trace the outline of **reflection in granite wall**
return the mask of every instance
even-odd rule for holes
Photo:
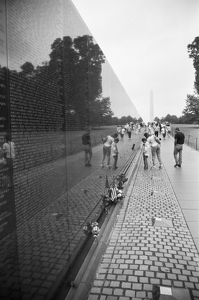
[[[13,160],[13,169],[9,169],[7,165],[0,163],[0,299],[41,299],[50,298],[60,274],[68,270],[79,247],[84,238],[82,228],[83,224],[95,214],[96,199],[87,197],[87,204],[82,206],[82,196],[70,189],[68,183],[72,169],[68,168],[68,163],[72,156],[71,141],[75,139],[75,151],[82,151],[81,141],[79,137],[87,126],[103,124],[102,108],[107,105],[110,110],[111,100],[108,95],[103,99],[103,87],[102,76],[115,76],[109,67],[108,74],[102,72],[102,66],[106,62],[104,54],[70,1],[52,0],[0,0],[0,148],[3,148],[5,132],[9,133],[15,145],[16,156]],[[125,92],[121,97],[125,103]],[[114,86],[115,90],[122,89],[118,86]],[[9,177],[13,185],[8,184]]]

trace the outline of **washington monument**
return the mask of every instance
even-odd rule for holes
[[[150,109],[149,122],[153,122],[154,120],[154,116],[153,101],[153,92],[151,89],[150,94]]]

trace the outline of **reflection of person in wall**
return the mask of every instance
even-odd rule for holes
[[[3,149],[4,155],[6,162],[6,166],[7,164],[8,171],[6,175],[7,175],[7,186],[8,188],[13,187],[13,160],[15,157],[15,144],[11,140],[10,134],[6,134],[4,140]]]
[[[90,162],[92,157],[92,151],[91,140],[90,133],[91,131],[89,127],[87,130],[86,128],[86,132],[82,135],[82,144],[84,145],[85,159],[85,166],[92,166]]]
[[[4,157],[4,154],[2,148],[0,148],[0,189],[3,188],[3,172],[2,172],[4,168],[6,165],[6,161]]]

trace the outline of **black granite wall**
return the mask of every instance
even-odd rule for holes
[[[72,199],[83,201],[79,196],[68,192],[67,180],[71,171],[67,166],[67,160],[71,151],[70,142],[75,135],[80,136],[85,128],[92,125],[92,121],[98,116],[93,113],[96,109],[96,99],[101,99],[103,90],[102,85],[103,74],[102,67],[105,63],[105,56],[91,34],[70,0],[0,0],[0,148],[3,147],[5,133],[9,133],[15,145],[16,156],[13,160],[13,170],[1,164],[0,165],[0,299],[45,299],[61,271],[72,262],[72,256],[82,238],[83,232],[79,233],[79,222],[74,215],[75,208],[79,213],[84,212],[81,218],[85,223],[92,207],[86,207],[87,215]],[[122,90],[117,80],[107,80],[106,82],[117,82],[118,90]],[[115,76],[108,65],[108,76]],[[8,177],[13,184],[10,188],[8,184]],[[120,95],[123,102],[125,97],[114,92]]]

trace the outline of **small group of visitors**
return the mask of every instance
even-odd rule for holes
[[[151,152],[152,158],[152,164],[153,164],[152,168],[156,168],[156,157],[159,163],[159,169],[163,168],[162,167],[161,152],[161,140],[156,132],[156,127],[154,127],[154,130],[150,130],[144,133],[144,137],[142,138],[143,146],[143,152],[144,170],[148,170],[148,158]],[[105,159],[107,159],[106,167],[110,169],[112,166],[113,170],[117,170],[118,154],[118,149],[117,144],[119,141],[118,135],[118,131],[112,135],[107,135],[107,137],[103,139],[103,154],[102,158],[101,167],[104,168]],[[185,137],[178,127],[175,129],[174,144],[174,155],[175,163],[174,167],[181,167],[182,163],[182,153],[184,141]],[[85,166],[91,166],[92,151],[91,142],[91,138],[90,136],[91,130],[88,128],[82,136],[82,144],[84,145],[85,159]],[[113,165],[110,164],[111,154],[113,158]]]
[[[163,123],[153,122],[148,125],[149,129],[150,130],[148,130],[150,134],[154,134],[153,133],[158,137],[160,133],[161,134],[163,139],[165,139],[167,135],[169,138],[171,134],[171,127],[170,123],[166,122],[167,123]]]
[[[124,134],[127,133],[129,139],[131,139],[131,137],[133,129],[133,125],[130,121],[130,123],[127,123],[123,126],[119,125],[118,124],[117,129],[118,136],[119,134],[122,139],[124,138]]]
[[[125,127],[123,126],[118,125],[117,128],[117,132],[118,136],[120,136],[123,140],[124,136],[124,135],[126,131]]]
[[[163,168],[162,167],[162,165],[160,153],[160,149],[161,139],[158,138],[154,133],[150,135],[150,134],[146,132],[144,135],[143,139],[142,137],[143,147],[143,151],[144,169],[147,170],[148,168],[148,158],[150,154],[150,149],[151,151],[153,167],[154,168],[156,168],[155,161],[157,155],[157,158],[159,162],[159,169]]]
[[[143,146],[143,152],[144,170],[148,170],[148,158],[151,151],[152,158],[153,168],[157,168],[155,163],[156,159],[156,156],[159,163],[159,169],[163,168],[162,167],[161,154],[161,138],[158,138],[155,128],[153,133],[144,132],[144,137],[142,138]],[[178,127],[175,129],[174,142],[174,150],[173,154],[174,154],[175,163],[174,167],[181,167],[182,163],[182,153],[184,141],[185,138],[184,133],[182,133]]]

